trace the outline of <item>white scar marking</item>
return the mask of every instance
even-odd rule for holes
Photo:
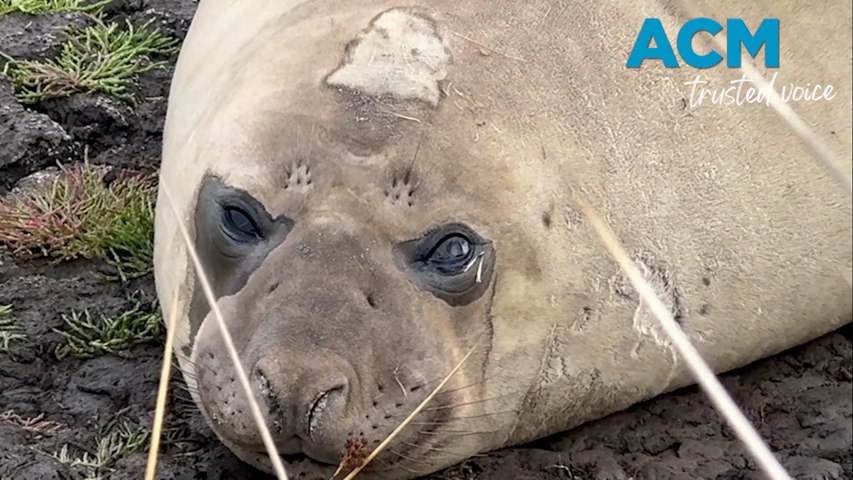
[[[567,328],[556,324],[552,326],[548,339],[540,370],[539,386],[542,387],[552,384],[571,374],[572,368],[568,358],[562,354],[565,349],[563,338],[568,335]]]
[[[390,95],[401,98],[423,100],[436,107],[440,97],[439,82],[447,76],[446,68],[451,60],[445,39],[441,37],[432,23],[426,19],[402,10],[396,9],[384,13],[373,22],[369,30],[359,36],[358,42],[350,52],[346,62],[328,77],[327,84],[351,88],[373,96]]]
[[[678,361],[675,351],[669,340],[647,303],[640,298],[633,317],[633,329],[641,335],[630,355],[635,358],[639,358],[639,351],[643,338],[651,337],[658,346],[668,349],[673,354],[674,368]],[[677,317],[677,298],[673,282],[666,271],[658,271],[650,267],[641,260],[635,260],[635,264],[645,280],[653,289],[657,297],[661,300],[673,317]],[[630,284],[620,271],[612,282],[611,288],[618,290],[621,294],[634,298],[636,293]]]
[[[634,315],[633,324],[635,330],[644,335],[650,336],[654,339],[655,343],[661,346],[670,347],[669,340],[660,327],[657,321],[646,302],[641,299]],[[641,261],[636,261],[637,265],[646,280],[653,288],[657,296],[662,300],[664,304],[674,316],[676,312],[676,298],[674,289],[671,283],[660,274],[651,270],[648,266]]]

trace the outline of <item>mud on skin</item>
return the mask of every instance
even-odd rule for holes
[[[52,351],[62,340],[52,329],[62,327],[61,313],[85,308],[110,315],[129,309],[135,301],[154,299],[153,281],[150,275],[126,284],[100,282],[92,273],[104,270],[105,266],[82,260],[54,266],[42,261],[22,261],[0,251],[0,305],[14,305],[14,317],[29,339],[0,354],[0,415],[10,411],[23,418],[42,417],[44,429],[23,427],[11,417],[0,421],[0,479],[78,479],[77,472],[50,455],[69,444],[72,453],[94,452],[98,435],[123,421],[142,426],[151,424],[163,339],[134,347],[124,356],[106,355],[84,360],[68,358],[58,362]],[[430,477],[438,479],[498,479],[581,478],[585,479],[760,478],[751,459],[695,386],[641,404],[592,424],[518,448],[504,450],[470,460]],[[724,382],[793,475],[801,479],[853,479],[853,431],[851,399],[853,395],[853,328],[848,327],[788,352],[723,376]],[[20,179],[55,163],[79,160],[87,146],[91,161],[132,169],[155,169],[159,160],[159,145],[171,69],[146,73],[136,86],[140,102],[134,109],[107,96],[82,94],[26,108],[17,103],[7,79],[0,77],[0,192],[5,192]],[[158,479],[262,478],[223,448],[178,387],[172,393],[167,425],[181,429],[182,442],[164,447]],[[61,38],[50,27],[87,21],[74,13],[24,19],[14,15],[0,18],[0,50],[19,58],[44,58],[56,53]],[[185,33],[195,7],[195,1],[115,1],[106,11],[108,19],[141,23],[153,16],[164,33],[180,37]],[[118,460],[103,478],[116,479],[141,478],[145,465],[145,451]]]

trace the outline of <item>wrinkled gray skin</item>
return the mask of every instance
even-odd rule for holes
[[[266,470],[270,463],[176,223],[186,224],[271,432],[292,473],[333,471],[348,439],[364,438],[371,450],[399,424],[470,350],[473,354],[438,396],[366,470],[366,477],[408,478],[440,469],[472,455],[563,430],[693,382],[648,311],[608,255],[572,199],[580,193],[601,210],[667,306],[716,371],[726,371],[814,338],[851,321],[851,202],[773,112],[764,105],[688,107],[688,82],[699,73],[717,89],[742,76],[738,69],[663,69],[657,61],[629,70],[624,64],[644,17],[660,17],[672,38],[687,16],[668,2],[432,1],[417,7],[385,1],[286,1],[266,2],[202,0],[175,70],[166,125],[161,182],[173,194],[177,218],[162,193],[157,204],[155,264],[158,293],[166,315],[177,291],[176,353],[197,401],[219,438],[244,460]],[[751,27],[762,17],[780,17],[782,54],[777,87],[790,82],[832,84],[834,100],[792,105],[851,171],[851,7],[849,2],[714,2],[698,7],[713,18],[743,17]]]

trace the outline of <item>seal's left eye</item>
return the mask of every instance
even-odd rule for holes
[[[260,229],[249,213],[238,207],[232,206],[225,206],[222,211],[222,221],[225,232],[234,240],[240,242],[250,242],[257,241],[261,236]]]
[[[436,244],[428,256],[428,262],[433,268],[446,275],[453,275],[461,273],[474,256],[474,248],[470,240],[464,236],[459,234],[453,234],[444,238]]]
[[[394,247],[395,263],[408,274],[412,282],[452,306],[466,305],[480,297],[488,288],[495,261],[495,250],[491,241],[484,238],[471,228],[461,223],[451,223],[426,231],[421,237],[399,243]]]

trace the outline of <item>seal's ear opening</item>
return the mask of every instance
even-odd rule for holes
[[[417,239],[402,242],[395,247],[394,255],[397,266],[407,274],[411,282],[452,306],[461,306],[469,304],[480,298],[488,288],[492,273],[495,259],[495,252],[492,242],[482,237],[465,224],[454,223],[432,229]]]

